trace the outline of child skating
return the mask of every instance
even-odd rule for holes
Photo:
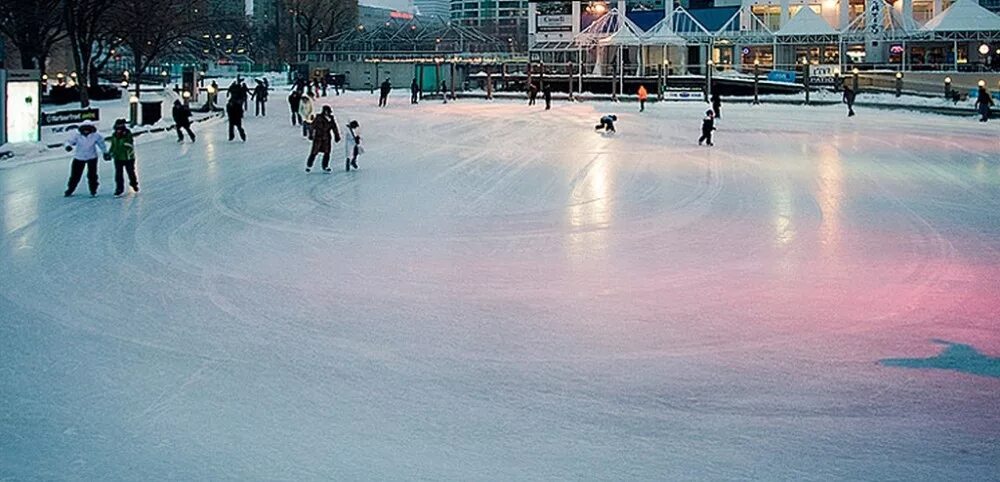
[[[105,155],[105,160],[113,160],[115,169],[115,181],[116,185],[114,193],[116,197],[123,196],[125,189],[124,177],[126,173],[133,192],[139,192],[139,186],[135,166],[135,154],[133,133],[128,128],[125,119],[117,119],[114,124],[114,131],[111,137],[109,150]]]
[[[702,135],[697,142],[701,146],[703,142],[707,142],[707,146],[713,146],[712,133],[716,129],[714,125],[715,121],[714,110],[707,110],[705,118],[703,119],[702,128]]]
[[[357,160],[358,155],[363,152],[361,145],[361,139],[359,131],[359,124],[356,120],[352,120],[347,125],[347,130],[345,142],[345,147],[346,159],[345,163],[346,171],[349,172],[353,167],[356,171],[358,169]]]

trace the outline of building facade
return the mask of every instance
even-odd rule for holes
[[[433,17],[446,20],[450,19],[450,0],[414,0],[415,12],[418,16]]]

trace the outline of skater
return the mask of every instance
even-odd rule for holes
[[[646,101],[648,97],[648,93],[644,85],[640,85],[638,91],[638,98],[640,105],[640,112],[644,112],[645,106]]]
[[[302,97],[301,91],[296,88],[292,90],[288,97],[288,102],[291,113],[291,122],[293,126],[300,124],[302,121],[299,111]]]
[[[713,146],[712,133],[716,129],[714,125],[715,121],[714,110],[706,110],[706,116],[703,120],[702,127],[702,134],[698,141],[699,145],[707,141],[707,146]]]
[[[410,88],[411,92],[411,104],[418,104],[418,100],[419,86],[416,78],[413,78]]]
[[[615,133],[616,129],[614,124],[617,120],[617,116],[613,114],[609,114],[604,116],[600,118],[600,123],[595,126],[595,130],[599,130],[604,129],[605,132]]]
[[[328,87],[329,83],[326,75],[324,75],[321,79],[322,98],[327,96]]]
[[[843,87],[843,102],[847,104],[848,108],[848,117],[851,117],[855,115],[853,108],[854,102],[855,102],[856,94],[852,88],[848,85],[846,83]]]
[[[191,121],[192,113],[189,107],[185,105],[179,100],[175,100],[172,110],[172,117],[175,124],[175,128],[178,138],[178,142],[183,142],[184,139],[182,129],[185,130],[193,143],[196,138],[191,129]]]
[[[338,143],[341,141],[341,136],[330,106],[323,106],[321,113],[312,121],[313,139],[311,151],[306,164],[306,173],[310,172],[314,163],[317,154],[323,153],[322,166],[323,171],[331,172],[329,165],[331,148],[331,130],[333,142]]]
[[[545,110],[550,110],[551,106],[551,89],[550,84],[546,83],[543,88],[543,98],[545,102]]]
[[[313,92],[315,97],[319,97],[321,93],[321,88],[320,81],[318,77],[314,77],[313,82]]]
[[[98,148],[103,154],[108,152],[103,135],[97,132],[96,126],[90,121],[83,121],[76,131],[63,145],[68,152],[75,150],[71,166],[71,172],[66,191],[64,193],[64,197],[71,197],[82,177],[85,167],[87,172],[89,190],[92,197],[96,195],[99,184],[97,159],[98,155]]]
[[[346,134],[345,147],[346,158],[345,165],[346,171],[350,172],[351,168],[358,169],[357,160],[358,155],[364,151],[361,145],[361,139],[359,131],[359,124],[355,119],[346,125],[348,129]]]
[[[535,105],[538,92],[538,86],[533,82],[529,84],[528,91],[529,98],[528,105],[531,106]]]
[[[720,94],[716,91],[712,93],[711,102],[713,114],[715,119],[721,119],[721,107],[722,103]]]
[[[993,100],[991,95],[985,86],[979,86],[977,97],[975,104],[977,108],[978,112],[981,116],[979,121],[984,123],[988,121],[990,116],[990,109],[993,104]]]
[[[124,194],[125,187],[124,178],[126,173],[133,192],[139,192],[139,188],[135,165],[135,155],[133,135],[127,126],[125,119],[121,118],[114,122],[114,131],[111,137],[109,151],[104,154],[105,160],[114,160],[116,190],[113,195],[118,198]]]
[[[440,86],[441,94],[442,92],[443,103],[447,104],[448,100],[448,95],[446,82],[442,81]]]
[[[256,86],[251,94],[251,95],[255,100],[255,116],[266,116],[266,103],[268,95],[268,91],[267,88],[261,80],[256,80]]]
[[[313,119],[314,108],[311,94],[307,94],[301,98],[298,112],[300,117],[300,121],[302,126],[302,135],[311,140],[312,138],[311,123]]]
[[[242,125],[242,121],[244,112],[240,103],[236,100],[231,100],[227,103],[226,110],[228,118],[229,141],[235,140],[234,129],[238,131],[241,139],[244,143],[246,140],[246,135]]]
[[[232,100],[236,99],[236,100],[241,102],[242,90],[240,83],[240,79],[238,78],[227,88],[227,99]]]
[[[387,103],[387,98],[391,90],[391,83],[388,78],[381,83],[380,88],[379,107],[385,107]]]
[[[245,81],[246,80],[242,80],[240,87],[241,92],[242,108],[244,113],[248,111],[248,105],[250,94],[250,90]]]

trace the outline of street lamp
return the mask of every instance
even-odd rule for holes
[[[990,46],[984,43],[980,45],[978,50],[981,55],[987,55],[990,51]]]
[[[856,66],[852,71],[853,77],[853,90],[855,94],[857,94],[859,85],[859,70]]]
[[[805,104],[809,106],[810,100],[810,82],[809,63],[808,58],[803,58],[802,62],[803,66],[803,82],[805,94]]]
[[[712,59],[707,59],[707,65],[706,74],[705,101],[707,102],[711,99],[712,82],[712,78],[714,62]]]
[[[898,71],[895,75],[896,80],[895,83],[895,96],[900,98],[903,85],[903,73]]]
[[[129,109],[130,117],[130,124],[133,128],[137,124],[138,114],[138,107],[139,99],[136,95],[132,95],[129,97],[130,111]]]
[[[840,68],[836,67],[833,72],[834,82],[834,88],[835,92],[839,92],[841,89],[841,78],[840,80],[841,73]]]
[[[951,77],[945,77],[944,82],[945,97],[950,99],[951,95],[951,85],[952,81]]]
[[[759,59],[755,58],[753,63],[754,67],[754,92],[753,105],[759,104],[759,90],[758,86],[759,80],[759,69],[760,63]]]
[[[184,92],[183,90],[182,96],[184,100],[184,104],[187,105],[191,96],[191,94],[189,91],[185,90]]]

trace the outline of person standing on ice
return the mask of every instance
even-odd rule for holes
[[[644,112],[645,104],[648,97],[648,93],[644,85],[640,85],[637,93],[638,95],[638,99],[640,103],[640,112]]]
[[[261,80],[256,80],[256,86],[251,94],[251,95],[255,100],[255,116],[266,116],[266,103],[268,95],[268,89]]]
[[[410,88],[411,92],[411,104],[418,104],[419,85],[416,78],[413,78]]]
[[[313,141],[311,151],[307,161],[305,171],[310,173],[316,157],[319,153],[323,153],[322,166],[323,171],[331,172],[329,165],[331,148],[331,137],[333,142],[340,143],[341,136],[330,106],[323,106],[321,113],[315,117],[312,123],[313,137]]]
[[[713,114],[715,119],[721,119],[721,104],[722,106],[721,96],[718,91],[712,92],[711,102]]]
[[[185,130],[193,143],[195,140],[195,136],[191,129],[191,123],[192,113],[189,107],[181,103],[181,100],[175,100],[172,110],[172,117],[175,124],[175,128],[178,138],[178,142],[183,142],[184,139],[182,129]]]
[[[975,104],[980,115],[980,122],[988,122],[990,115],[990,109],[993,104],[993,100],[991,95],[985,86],[979,86],[977,95],[977,99]]]
[[[83,121],[76,131],[64,144],[66,151],[75,151],[71,165],[71,173],[64,196],[69,198],[73,194],[86,168],[89,188],[91,197],[95,196],[99,185],[98,174],[98,149],[103,153],[107,153],[108,149],[105,143],[104,136],[99,133],[93,122],[89,121]]]
[[[291,122],[293,126],[297,125],[302,122],[299,112],[302,96],[301,92],[298,88],[294,88],[287,98],[291,113]]]
[[[848,107],[848,117],[851,117],[855,115],[853,108],[856,96],[855,92],[849,85],[845,84],[843,87],[843,101]]]
[[[529,98],[528,103],[529,106],[535,105],[538,92],[538,88],[534,82],[529,84],[528,91]]]
[[[712,140],[712,132],[716,129],[714,125],[715,121],[714,110],[707,110],[705,118],[703,119],[702,128],[702,134],[698,141],[699,145],[707,141],[707,146],[713,146],[714,144]]]
[[[595,130],[599,130],[604,129],[605,132],[615,133],[616,129],[614,124],[617,120],[617,116],[613,114],[608,114],[600,118],[599,124],[595,126]]]
[[[546,83],[543,88],[543,98],[545,102],[545,110],[550,110],[551,106],[551,89],[550,84]]]
[[[307,94],[301,98],[298,112],[301,120],[302,128],[302,136],[312,139],[311,123],[313,119],[314,108],[311,94]]]
[[[242,107],[244,113],[248,111],[248,104],[250,96],[250,90],[245,81],[246,80],[242,80],[240,87],[241,91]]]
[[[356,120],[352,120],[347,125],[347,130],[345,144],[345,149],[346,159],[345,163],[346,171],[350,172],[351,168],[358,169],[357,160],[358,155],[364,150],[361,147],[361,137],[359,131],[359,124]]]
[[[234,100],[241,104],[245,103],[244,102],[243,97],[245,93],[240,83],[240,78],[238,78],[227,88],[227,99],[230,101]]]
[[[139,192],[139,188],[135,165],[135,159],[134,138],[132,132],[128,129],[125,119],[121,118],[115,121],[114,132],[111,137],[109,150],[105,155],[105,160],[114,160],[116,190],[113,195],[118,197],[123,195],[125,189],[124,174],[127,174],[133,192]]]
[[[242,123],[244,112],[242,106],[237,100],[231,99],[227,104],[226,109],[228,120],[228,125],[229,141],[233,141],[235,137],[234,129],[238,131],[241,139],[244,143],[246,140],[246,135]]]
[[[391,90],[391,83],[388,78],[381,83],[380,88],[379,107],[385,107],[387,103],[387,98]]]

